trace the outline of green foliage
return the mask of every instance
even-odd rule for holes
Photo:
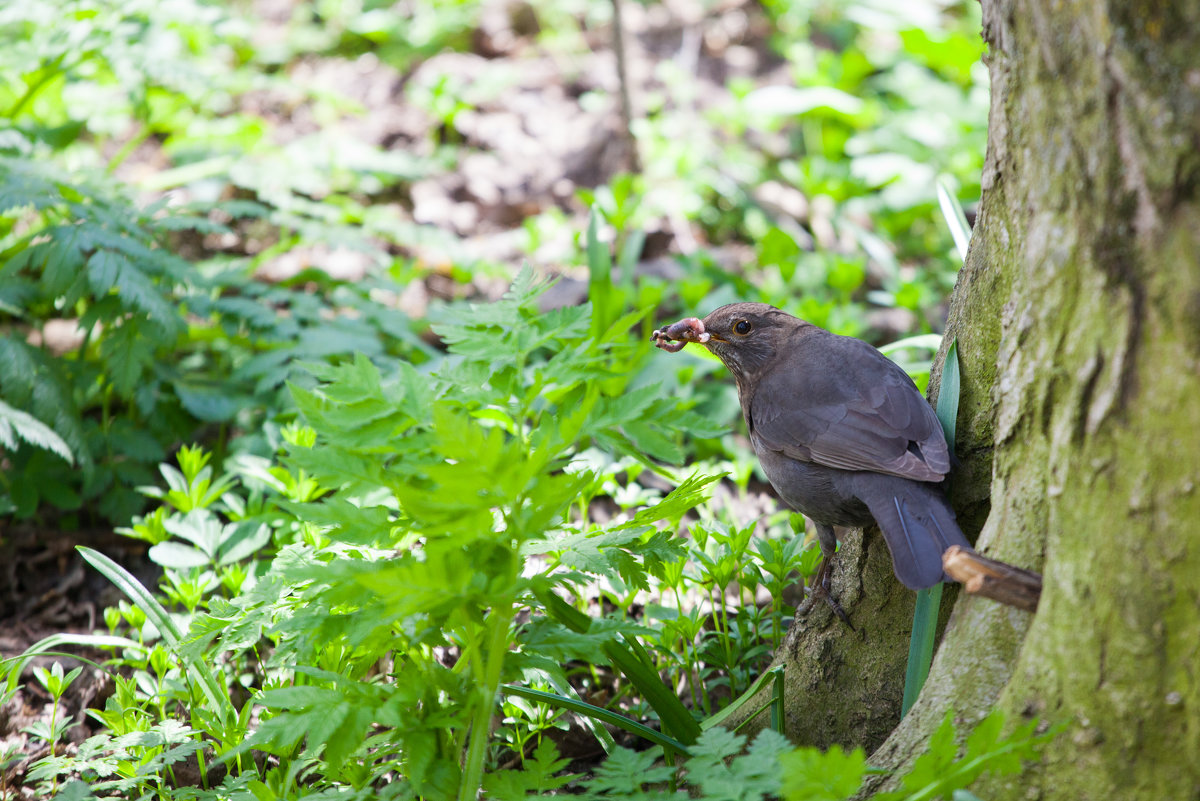
[[[166,5],[138,0],[99,3],[50,0],[35,5],[7,4],[0,12],[0,305],[0,441],[10,449],[1,478],[0,513],[29,517],[46,505],[69,511],[80,509],[122,524],[143,505],[134,488],[155,481],[154,468],[179,442],[204,437],[223,455],[234,430],[252,433],[235,448],[266,451],[261,425],[289,409],[283,386],[296,359],[331,359],[359,352],[383,362],[399,355],[419,362],[433,355],[402,315],[381,309],[371,293],[402,289],[385,275],[353,283],[311,269],[279,284],[259,278],[256,268],[296,247],[359,248],[374,265],[386,264],[383,253],[362,234],[364,216],[392,225],[354,203],[314,204],[310,197],[343,190],[337,182],[321,186],[329,174],[355,176],[349,183],[421,173],[412,160],[366,148],[330,148],[320,141],[297,142],[284,149],[269,142],[263,121],[226,113],[237,93],[276,85],[249,61],[248,28],[216,5],[188,0]],[[132,191],[112,178],[134,151],[155,142],[177,165],[142,183],[142,190],[186,186],[191,204],[134,203]],[[256,259],[231,260],[219,252],[205,264],[178,255],[211,238],[246,236],[249,231],[268,241]],[[254,200],[226,199],[235,192]]]
[[[593,340],[589,306],[544,313],[535,310],[540,287],[525,277],[497,306],[448,308],[440,325],[454,344],[451,357],[423,375],[409,366],[387,377],[365,358],[338,366],[313,365],[318,384],[293,390],[306,424],[286,428],[284,464],[242,459],[236,476],[215,473],[202,450],[185,448],[167,475],[162,508],[126,532],[154,544],[150,555],[164,567],[163,593],[182,612],[172,616],[137,580],[95,551],[83,554],[133,601],[110,621],[131,626],[144,644],[118,657],[132,672],[96,716],[112,732],[92,739],[79,755],[47,757],[35,769],[43,783],[94,770],[109,790],[131,793],[186,756],[223,761],[234,769],[229,782],[263,782],[278,797],[300,797],[299,772],[309,786],[369,792],[388,774],[394,790],[422,797],[472,797],[479,786],[504,798],[563,785],[562,763],[539,727],[514,738],[491,738],[501,683],[538,681],[562,689],[578,681],[567,665],[612,663],[633,678],[651,662],[640,640],[655,643],[657,634],[619,614],[595,621],[560,600],[563,588],[580,597],[596,579],[647,586],[652,575],[668,579],[689,551],[675,534],[680,518],[702,499],[706,480],[690,479],[679,490],[622,518],[600,523],[589,519],[590,502],[605,482],[575,459],[598,443],[628,458],[627,420],[657,419],[659,432],[679,411],[676,399],[646,394],[630,403],[627,385],[637,370],[616,368],[647,357],[619,328]],[[655,763],[655,754],[617,750],[582,788],[589,797],[666,798],[690,790],[702,798],[842,798],[856,791],[866,767],[861,753],[793,751],[779,735],[765,731],[743,755],[744,738],[712,726],[691,743],[668,749],[684,756],[680,771]],[[953,727],[942,729],[904,787],[929,798],[931,774],[943,789],[964,786],[986,769],[1004,769],[1035,756],[1037,742],[1024,729],[1006,740],[989,718],[956,760]],[[729,580],[721,553],[751,554],[749,530],[697,529],[702,546],[722,546],[697,564],[710,590]],[[522,771],[494,771],[497,749],[503,741],[520,743]],[[714,648],[723,651],[733,618],[717,603]],[[258,779],[249,750],[272,753],[280,764]],[[233,677],[248,683],[253,703],[233,705]],[[652,669],[634,681],[643,693],[658,681]],[[492,344],[499,355],[495,370],[481,381]]]
[[[114,521],[126,521],[142,504],[133,488],[154,482],[153,467],[174,443],[211,425],[261,426],[265,411],[286,405],[280,391],[296,359],[326,359],[362,352],[382,361],[428,350],[407,331],[404,318],[384,320],[382,311],[367,299],[379,281],[353,286],[322,276],[329,300],[310,295],[303,287],[274,287],[250,280],[238,269],[208,275],[163,246],[179,230],[222,230],[203,218],[151,208],[139,210],[106,180],[82,185],[46,166],[0,157],[0,220],[22,225],[1,242],[0,307],[18,322],[0,335],[0,402],[13,411],[0,418],[0,437],[18,447],[9,430],[38,448],[15,447],[3,476],[13,512],[22,517],[32,516],[43,502],[66,510],[88,505]],[[331,303],[337,302],[342,314],[330,323]]]
[[[441,303],[515,272],[471,254],[446,231],[412,221],[416,183],[441,179],[485,147],[464,123],[496,101],[507,79],[502,69],[482,82],[422,67],[432,55],[478,45],[480,3],[302,3],[266,38],[238,4],[189,0],[48,0],[0,7],[0,516],[62,513],[65,529],[103,515],[146,544],[162,580],[152,589],[97,552],[84,554],[127,598],[103,614],[110,634],[51,636],[12,664],[9,693],[27,660],[68,642],[110,649],[115,691],[92,716],[105,730],[72,752],[54,748],[66,725],[57,712],[36,736],[52,746],[29,774],[39,796],[361,798],[523,797],[574,785],[590,797],[844,797],[860,785],[863,755],[792,750],[770,733],[752,743],[698,722],[753,685],[793,615],[782,590],[815,567],[816,551],[785,512],[750,523],[702,503],[720,474],[729,493],[747,494],[756,463],[736,437],[713,425],[737,418],[737,399],[711,359],[658,354],[644,340],[672,307],[698,312],[735,299],[766,299],[843,333],[869,332],[871,306],[907,308],[924,331],[953,274],[950,240],[934,219],[934,176],[943,209],[976,199],[985,113],[975,7],[918,5],[902,16],[870,4],[772,0],[749,12],[777,30],[770,43],[790,71],[786,85],[759,88],[735,78],[719,99],[697,98],[696,72],[665,60],[635,122],[645,173],[572,180],[592,216],[585,228],[569,198],[523,221],[531,260],[545,241],[576,238],[579,248],[546,263],[586,266],[589,303],[546,312],[532,272],[523,273],[500,303]],[[434,120],[422,141],[380,143],[352,135],[361,101],[302,80],[305,65],[322,61],[395,68],[405,110]],[[673,764],[617,748],[598,722],[590,728],[614,757],[587,782],[569,776],[547,734],[564,725],[563,708],[655,729]],[[508,22],[534,34],[538,56],[574,63],[611,12],[607,4],[534,2]],[[643,251],[666,230],[676,237],[683,275],[668,281],[644,274]],[[229,767],[223,786],[187,789],[174,774],[184,759]],[[431,276],[427,319],[408,320],[395,299]],[[928,371],[928,342],[910,342],[899,360],[914,373]],[[332,254],[349,254],[358,269],[335,279]],[[953,228],[960,251],[968,229],[959,212]],[[759,584],[770,589],[771,605],[754,603]],[[685,480],[662,465],[687,463]],[[533,701],[549,688],[556,707]]]
[[[437,357],[402,315],[378,308],[379,293],[397,294],[424,270],[397,263],[392,254],[434,241],[447,253],[462,252],[440,232],[414,224],[383,199],[455,167],[475,145],[437,145],[426,158],[345,138],[335,125],[279,143],[274,115],[244,109],[243,98],[261,92],[323,121],[355,113],[354,100],[299,88],[277,69],[302,53],[371,54],[403,70],[438,51],[467,47],[480,7],[471,1],[406,10],[321,2],[289,21],[287,42],[258,42],[236,7],[185,0],[165,5],[139,0],[97,3],[51,0],[36,4],[8,4],[0,14],[0,317],[11,318],[0,355],[0,402],[47,425],[67,447],[55,450],[45,431],[0,416],[0,439],[15,451],[1,511],[29,517],[44,505],[101,514],[120,524],[141,506],[132,488],[156,481],[152,467],[182,442],[204,439],[223,458],[227,449],[266,453],[276,443],[272,420],[290,415],[290,397],[280,390],[295,360],[339,359],[360,351],[384,367],[394,356],[420,363]],[[909,15],[883,15],[870,6],[774,2],[765,5],[776,51],[789,60],[794,85],[756,89],[734,82],[729,98],[696,112],[694,76],[663,68],[668,94],[647,97],[638,135],[648,172],[579,190],[616,238],[607,299],[592,281],[596,325],[612,323],[629,308],[666,304],[697,311],[738,297],[773,301],[844,333],[866,332],[868,303],[928,312],[947,289],[953,268],[945,233],[933,222],[934,174],[944,198],[976,198],[984,116],[975,11],[922,6]],[[632,277],[647,234],[665,219],[693,221],[713,243],[744,241],[757,253],[758,266],[733,277],[702,249],[684,259],[688,274],[678,283]],[[491,95],[435,73],[412,82],[411,103],[454,129],[456,115],[485,106]],[[538,3],[529,9],[544,46],[555,52],[583,46],[574,25],[605,23],[604,9]],[[690,387],[707,369],[680,361],[654,378],[693,396],[708,419],[722,419],[730,404],[728,388]],[[322,269],[321,247],[359,252],[369,274],[359,281],[334,281]],[[181,190],[185,204],[143,206],[111,178],[130,174],[141,191]],[[809,205],[807,215],[787,214],[756,190],[763,185],[791,191]],[[276,284],[255,271],[283,257],[315,265]],[[732,456],[729,445],[701,439],[684,447],[691,454]],[[556,210],[528,223],[529,231],[575,224]],[[449,268],[455,281],[470,281],[484,264],[464,259]],[[166,162],[154,173],[124,168],[144,158],[143,147]],[[594,249],[586,250],[592,278],[602,275]],[[623,432],[645,445],[651,435],[632,426]],[[71,333],[55,346],[50,323]],[[72,453],[77,470],[59,457]]]
[[[937,798],[948,798],[957,791],[967,788],[985,771],[998,775],[1010,775],[1021,771],[1024,763],[1039,760],[1041,747],[1057,734],[1057,729],[1037,734],[1038,721],[1032,720],[1018,726],[1005,736],[1005,717],[1000,711],[993,711],[973,728],[960,755],[956,740],[956,732],[951,709],[931,738],[927,752],[918,758],[909,772],[904,776],[899,790],[875,795],[876,801],[924,801]]]
[[[0,401],[0,445],[9,450],[17,450],[20,446],[18,440],[54,453],[71,464],[74,458],[68,445],[53,430],[31,415]]]
[[[691,754],[680,766],[681,780],[677,779],[676,770],[655,761],[651,752],[635,752],[621,748],[614,750],[592,778],[583,783],[582,797],[588,799],[629,799],[639,801],[657,801],[667,799],[703,798],[712,801],[748,801],[777,797],[780,789],[780,767],[792,746],[782,735],[769,730],[761,732],[747,748],[744,736],[715,727],[702,734]]]
[[[980,64],[978,9],[970,5],[949,9],[925,3],[909,4],[904,14],[877,4],[774,0],[763,4],[776,30],[772,43],[788,65],[792,85],[755,88],[748,82],[730,84],[732,97],[698,114],[694,76],[684,70],[662,69],[666,92],[646,98],[646,115],[637,130],[647,174],[634,182],[632,198],[600,205],[608,220],[621,232],[631,217],[637,226],[662,216],[697,220],[713,242],[747,241],[755,248],[755,263],[734,286],[737,299],[768,301],[839,333],[866,334],[868,304],[912,310],[923,328],[937,327],[930,311],[949,288],[958,265],[936,213],[939,186],[965,202],[977,200],[986,133],[987,81]],[[684,304],[689,311],[705,310],[728,300],[729,276],[697,257],[689,265],[690,279],[709,278],[709,291]]]
[[[83,554],[132,600],[119,616],[148,642],[161,637],[163,645],[125,657],[143,697],[118,694],[103,718],[120,736],[128,707],[157,710],[138,720],[162,719],[177,702],[192,710],[191,729],[210,736],[223,760],[237,763],[252,746],[280,756],[320,755],[314,777],[333,785],[366,788],[387,770],[398,770],[414,793],[439,797],[479,786],[489,751],[490,723],[500,682],[540,677],[565,687],[564,665],[577,658],[594,659],[613,631],[623,630],[641,661],[649,658],[629,636],[639,629],[616,618],[580,637],[542,617],[517,625],[517,613],[532,602],[534,588],[563,584],[578,594],[598,576],[646,587],[650,575],[686,553],[675,533],[681,516],[702,499],[706,480],[695,479],[625,519],[599,525],[585,514],[604,482],[574,458],[591,446],[643,460],[644,439],[672,454],[676,435],[667,425],[690,415],[671,397],[627,388],[648,350],[628,336],[625,320],[594,339],[588,305],[541,314],[535,309],[540,287],[526,275],[499,304],[448,309],[440,325],[452,355],[426,374],[407,364],[388,377],[363,356],[341,366],[310,365],[319,383],[291,388],[308,427],[288,427],[286,467],[242,459],[238,476],[251,492],[245,498],[233,476],[214,473],[205,453],[187,447],[179,453],[179,468],[164,467],[163,507],[125,532],[154,544],[149,555],[164,568],[162,592],[184,615],[176,619],[130,575],[97,552]],[[246,671],[251,650],[259,654],[256,701],[263,725],[248,731],[250,706],[234,709],[226,677]],[[528,576],[522,566],[533,557],[548,565],[542,575]],[[390,664],[385,681],[373,670],[382,660]],[[276,551],[273,561],[261,560],[265,545]]]
[[[556,653],[541,635],[526,649],[524,637],[541,633],[535,628],[508,629],[532,583],[521,575],[523,559],[550,552],[558,559],[577,550],[574,538],[586,534],[600,542],[599,558],[572,567],[637,582],[643,561],[681,556],[670,548],[670,531],[652,521],[675,518],[701,497],[693,492],[684,505],[670,499],[637,519],[605,528],[567,518],[573,504],[597,493],[595,474],[572,467],[569,456],[589,441],[631,457],[645,449],[672,452],[664,424],[682,414],[672,401],[649,392],[627,393],[631,361],[645,358],[645,350],[626,338],[627,322],[593,339],[588,306],[539,314],[533,305],[539,288],[526,276],[497,305],[463,307],[436,327],[450,348],[450,358],[426,376],[408,367],[386,381],[367,360],[316,371],[323,383],[313,390],[293,389],[300,412],[317,433],[315,447],[290,447],[288,463],[331,492],[317,500],[287,506],[302,519],[322,521],[321,537],[334,545],[400,550],[384,561],[353,552],[309,566],[309,557],[295,558],[283,578],[305,584],[287,628],[297,662],[338,665],[352,679],[391,648],[405,651],[406,686],[386,689],[358,716],[343,720],[349,731],[389,708],[404,709],[392,747],[425,731],[432,762],[409,774],[416,791],[430,781],[478,787],[494,696],[502,679],[533,671],[565,684],[561,663],[580,652],[571,638],[559,638]],[[297,710],[284,704],[277,725],[254,737],[275,749],[286,748],[270,732],[302,733]],[[461,653],[454,676],[447,674],[429,650],[450,647]],[[452,690],[460,705],[412,705],[420,696]],[[333,741],[330,730],[308,731],[309,750]],[[467,744],[466,773],[459,777],[457,755]],[[497,646],[512,641],[518,646],[509,658]],[[384,513],[383,520],[362,514],[372,508]]]
[[[854,796],[859,790],[867,771],[866,756],[860,748],[847,753],[839,746],[835,745],[825,752],[810,748],[800,748],[783,755],[781,761],[783,776],[781,797],[788,801],[840,801]]]

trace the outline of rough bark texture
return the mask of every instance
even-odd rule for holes
[[[832,580],[833,592],[855,628],[851,630],[835,617],[829,606],[820,601],[805,615],[797,617],[773,663],[785,663],[785,731],[796,744],[827,747],[833,743],[872,750],[884,741],[899,723],[915,596],[894,577],[890,554],[880,532],[874,527],[864,532],[838,529],[841,546],[836,559]],[[752,735],[770,720],[765,713],[742,725],[748,715],[769,705],[771,688],[767,688],[739,714],[728,719],[724,725]],[[944,593],[940,626],[945,626],[958,591],[949,585]]]
[[[881,534],[875,528],[863,534],[849,533],[843,537],[832,583],[835,593],[856,629],[851,631],[821,602],[806,616],[798,619],[791,629],[776,660],[786,660],[786,732],[799,744],[826,746],[835,743],[859,745],[869,749],[881,744],[898,723],[915,595],[898,582],[893,575],[891,557]]]
[[[968,443],[967,493],[983,464],[991,460],[991,511],[978,544],[988,555],[1045,572],[1045,591],[1035,617],[974,598],[959,601],[921,700],[871,762],[899,766],[911,761],[948,706],[968,725],[997,703],[1015,720],[1029,715],[1070,725],[1047,749],[1045,762],[1015,779],[986,779],[973,789],[985,798],[1155,799],[1200,797],[1200,531],[1200,111],[1200,2],[1042,3],[1032,0],[984,0],[984,34],[989,46],[993,93],[984,199],[970,254],[952,303],[952,332],[958,334],[965,381],[959,437]]]
[[[1200,799],[1200,503],[1200,43],[1200,0],[1046,4],[1033,0],[982,0],[993,90],[983,200],[968,259],[952,299],[949,335],[957,338],[963,377],[952,497],[968,535],[986,518],[977,546],[989,556],[1044,572],[1045,590],[1036,616],[967,596],[957,602],[925,689],[915,707],[871,758],[872,764],[903,768],[919,754],[947,708],[955,709],[964,730],[999,705],[1014,722],[1030,717],[1069,727],[1046,748],[1044,761],[1017,778],[985,778],[972,789],[986,799]],[[850,633],[820,608],[794,628],[782,657],[788,661],[788,731],[801,743],[872,746],[896,720],[913,598],[890,579],[884,544],[868,535],[862,554],[853,535],[834,581],[860,633]]]

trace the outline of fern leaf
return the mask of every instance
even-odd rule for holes
[[[18,438],[31,445],[53,452],[61,457],[69,463],[74,464],[74,457],[67,443],[48,426],[27,413],[0,401],[0,444],[10,450],[15,450],[19,447]]]

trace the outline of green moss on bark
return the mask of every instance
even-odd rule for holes
[[[1200,797],[1200,676],[1200,276],[1200,71],[1194,63],[1200,4],[984,2],[984,18],[992,68],[993,100],[985,198],[965,281],[956,290],[952,327],[962,344],[974,337],[981,351],[994,345],[994,372],[976,365],[976,380],[991,374],[990,407],[975,390],[963,422],[981,451],[991,448],[991,511],[979,544],[993,556],[1046,571],[1042,604],[1033,618],[973,598],[960,601],[920,703],[871,761],[901,766],[912,758],[948,706],[969,723],[996,701],[1014,717],[1035,716],[1071,727],[1048,748],[1045,763],[1015,779],[983,781],[975,792],[989,798],[1154,799]]]

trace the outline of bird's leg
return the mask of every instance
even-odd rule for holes
[[[810,593],[810,599],[823,598],[837,616],[853,631],[855,630],[844,610],[831,593],[832,560],[836,554],[837,546],[837,541],[834,529],[832,525],[816,524],[818,541],[823,555],[821,563],[812,581]]]

